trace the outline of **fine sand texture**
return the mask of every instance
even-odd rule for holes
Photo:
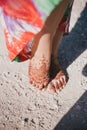
[[[65,88],[60,92],[57,94],[51,94],[47,91],[43,92],[40,91],[29,84],[28,79],[28,72],[29,60],[25,62],[21,63],[11,62],[8,57],[5,41],[3,30],[2,26],[0,24],[0,130],[87,130],[87,4],[87,0],[75,0],[72,13],[70,25],[70,33],[68,36],[64,36],[58,52],[59,60],[64,69],[68,75],[69,79],[67,84]]]

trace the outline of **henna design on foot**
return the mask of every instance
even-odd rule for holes
[[[49,80],[49,69],[50,65],[49,60],[48,62],[44,56],[40,59],[39,58],[34,56],[30,61],[29,66],[29,82],[33,85],[41,90],[44,88],[46,88],[48,84]]]

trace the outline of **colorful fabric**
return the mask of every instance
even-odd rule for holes
[[[1,21],[4,27],[4,30],[8,52],[9,57],[11,60],[12,62],[15,58],[16,61],[24,61],[30,58],[31,54],[32,40],[35,35],[36,34],[41,30],[47,17],[49,16],[51,12],[62,0],[0,0],[0,14],[1,16],[0,23]],[[72,4],[70,2],[70,4],[67,9],[58,29],[60,29],[66,32],[67,32],[66,28],[69,23],[69,20],[68,20],[71,9],[70,10]],[[72,3],[73,0],[71,0]]]

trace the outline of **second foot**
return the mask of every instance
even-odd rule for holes
[[[66,75],[65,74],[58,63],[57,58],[52,57],[50,71],[51,75],[50,73],[51,77],[51,80],[48,85],[47,90],[52,93],[59,92],[63,87],[64,89],[64,85],[65,86],[67,81],[66,80]]]

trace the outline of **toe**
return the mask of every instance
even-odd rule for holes
[[[40,90],[45,91],[47,88],[48,82],[44,82],[42,85]]]
[[[32,80],[29,79],[29,83],[32,84],[33,84]]]
[[[59,78],[57,81],[58,86],[57,84],[58,88],[57,86],[58,89],[56,90],[61,90],[62,83],[61,82]]]
[[[45,87],[40,90],[42,91],[46,91],[47,87]]]
[[[60,80],[61,86],[59,87],[63,88],[64,84],[65,85],[63,77],[60,77],[59,82]]]
[[[60,78],[60,79],[62,86],[61,85],[62,89],[66,84],[66,76],[65,75]]]
[[[44,87],[44,85],[42,84],[39,85],[39,90],[42,90]]]
[[[47,87],[48,82],[44,82],[44,87]]]
[[[64,83],[65,86],[66,84],[66,76],[64,75],[62,76]]]
[[[52,82],[56,89],[60,88],[59,87],[57,82],[54,78],[54,80],[52,80]]]
[[[60,90],[60,88],[59,81],[56,81],[56,85],[55,87],[57,94]]]
[[[37,84],[33,81],[32,85],[35,87],[37,87]]]
[[[41,86],[41,84],[40,83],[36,83],[36,86],[39,90]]]
[[[52,93],[53,93],[57,92],[55,91],[55,87],[53,83],[51,81],[50,84],[48,86],[48,91]]]

